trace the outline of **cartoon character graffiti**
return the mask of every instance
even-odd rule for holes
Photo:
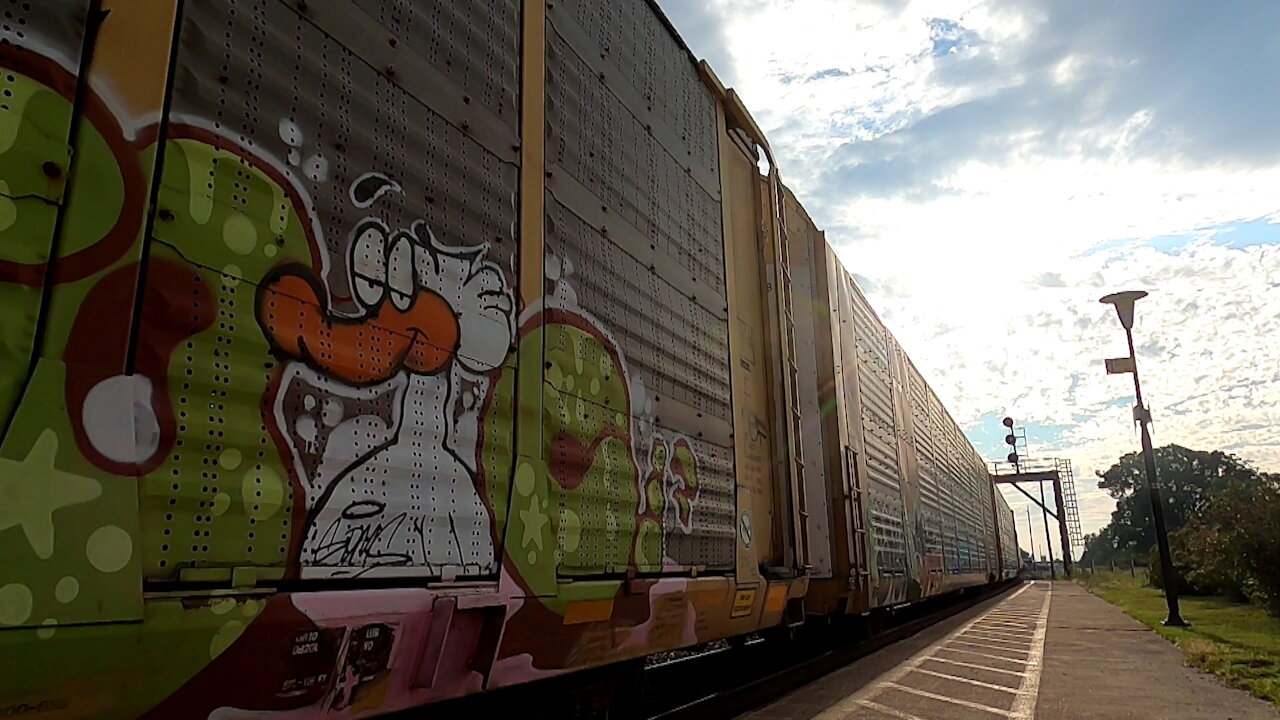
[[[475,409],[494,369],[500,367],[510,352],[515,330],[514,297],[499,267],[485,260],[486,246],[446,247],[421,219],[405,230],[393,228],[373,214],[351,230],[347,259],[354,313],[338,310],[334,291],[307,266],[285,266],[264,282],[258,303],[258,320],[277,351],[289,358],[272,410],[305,495],[307,519],[300,560],[304,573],[355,574],[389,566],[412,566],[432,575],[484,575],[497,570],[490,514],[477,491]],[[385,196],[402,192],[400,186],[382,174],[369,173],[353,182],[349,198],[356,207],[370,210]]]

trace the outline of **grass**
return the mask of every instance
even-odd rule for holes
[[[1191,628],[1169,628],[1161,625],[1167,610],[1162,592],[1147,585],[1143,572],[1133,579],[1128,572],[1101,572],[1081,580],[1086,588],[1124,611],[1175,644],[1183,651],[1188,665],[1210,672],[1231,685],[1248,691],[1280,708],[1280,618],[1269,617],[1259,606],[1239,603],[1220,597],[1181,597],[1180,606],[1183,617],[1191,623]]]

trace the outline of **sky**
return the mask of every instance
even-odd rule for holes
[[[1152,294],[1137,305],[1135,337],[1144,393],[1154,415],[1153,442],[1228,451],[1262,470],[1280,472],[1280,144],[1280,3],[1269,0],[1135,2],[1120,0],[657,0],[693,51],[739,92],[770,139],[783,179],[798,195],[885,321],[980,452],[992,460],[1006,455],[1000,418],[1010,415],[1026,428],[1032,456],[1069,458],[1073,464],[1085,533],[1107,524],[1115,503],[1096,487],[1096,473],[1140,446],[1132,420],[1132,378],[1106,375],[1102,360],[1127,355],[1123,331],[1103,294],[1139,288]],[[1027,504],[1009,490],[1010,505]]]

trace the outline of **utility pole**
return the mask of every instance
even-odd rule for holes
[[[1049,527],[1047,507],[1045,504],[1045,492],[1043,483],[1038,483],[1040,490],[1042,516],[1049,562],[1050,575],[1051,579],[1056,581],[1056,572],[1055,563]]]
[[[1034,573],[1037,568],[1037,561],[1036,548],[1034,534],[1034,526],[1032,522],[1031,508],[1029,504],[1027,507],[1028,527],[1028,536],[1031,546],[1032,569]]]
[[[1132,331],[1136,301],[1147,296],[1146,291],[1129,291],[1109,295],[1101,298],[1100,302],[1113,305],[1126,332],[1129,354],[1128,358],[1110,359],[1106,361],[1108,374],[1132,373],[1134,382],[1136,405],[1133,412],[1134,419],[1139,425],[1150,502],[1160,556],[1162,577],[1168,610],[1168,615],[1163,624],[1167,626],[1185,627],[1190,625],[1181,617],[1177,591],[1178,577],[1172,561],[1167,529],[1149,427],[1151,415],[1143,401],[1136,361],[1136,355]]]

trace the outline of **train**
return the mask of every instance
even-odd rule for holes
[[[656,5],[645,0],[199,0],[10,0],[0,24],[0,716],[52,718],[359,718],[400,711],[833,616],[860,616],[1014,578],[1019,560],[1012,516],[979,456],[786,184],[768,141],[739,96],[693,55]]]

